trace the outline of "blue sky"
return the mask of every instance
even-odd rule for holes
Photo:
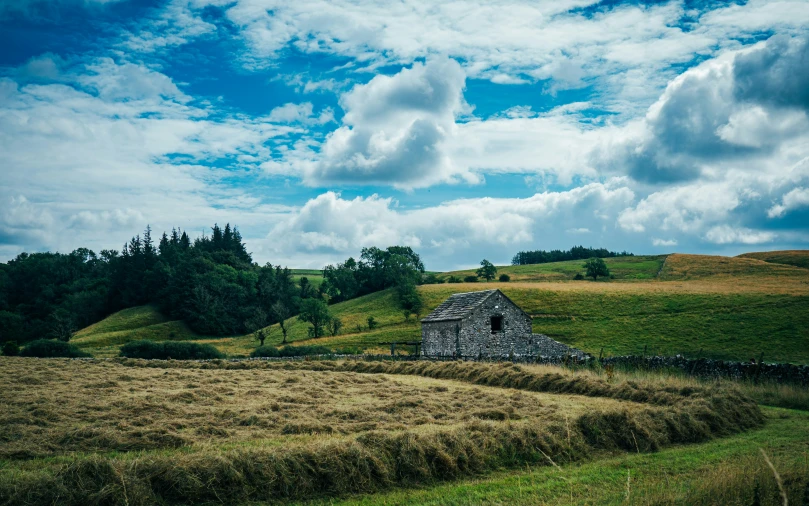
[[[735,254],[743,251],[808,247],[809,235],[809,5],[806,1],[692,2],[627,2],[586,0],[435,3],[431,2],[211,0],[172,1],[98,0],[17,0],[0,4],[0,197],[0,260],[26,251],[117,248],[149,223],[156,231],[180,227],[195,235],[216,222],[238,225],[256,261],[313,268],[357,254],[363,246],[411,245],[433,270],[475,265],[482,257],[505,264],[518,250],[564,248],[579,244],[650,254],[672,252]]]

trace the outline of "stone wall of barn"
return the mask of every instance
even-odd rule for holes
[[[467,318],[462,321],[459,338],[461,355],[468,357],[507,357],[511,355],[520,356],[530,353],[532,323],[530,318],[508,299],[500,293],[495,293],[474,310]],[[493,333],[491,327],[491,316],[503,316],[503,330]]]
[[[459,326],[461,321],[452,321],[428,322],[422,323],[422,341],[421,354],[425,356],[444,357],[458,356],[458,343],[457,339]]]

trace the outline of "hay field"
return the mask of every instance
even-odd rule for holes
[[[247,370],[169,369],[126,367],[117,362],[103,361],[6,359],[0,372],[0,403],[5,406],[0,421],[5,430],[0,446],[0,458],[19,459],[50,457],[78,452],[124,451],[189,447],[212,444],[278,444],[304,436],[353,435],[373,430],[396,431],[418,428],[448,427],[475,420],[539,420],[556,423],[594,409],[639,408],[637,402],[518,391],[415,376],[260,368]]]
[[[438,363],[209,361],[205,362],[1,358],[0,367],[0,400],[7,409],[0,415],[4,429],[0,442],[0,504],[131,504],[220,502],[224,496],[232,503],[260,500],[295,500],[376,491],[486,474],[497,469],[594,459],[615,452],[648,452],[678,444],[704,441],[757,427],[764,421],[756,404],[735,390],[669,382],[608,380],[591,373],[575,373],[556,368],[524,367],[507,364]]]

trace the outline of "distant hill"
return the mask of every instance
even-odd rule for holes
[[[427,313],[453,293],[499,288],[534,317],[534,330],[597,355],[603,347],[605,355],[649,353],[672,354],[742,360],[763,356],[765,360],[809,363],[809,270],[749,258],[675,254],[667,256],[628,257],[605,259],[616,279],[607,281],[572,281],[572,277],[579,269],[580,262],[498,267],[498,273],[510,273],[513,281],[425,285],[418,287]],[[383,353],[390,352],[388,342],[420,340],[420,324],[414,316],[406,320],[391,289],[329,306],[332,313],[344,322],[340,336],[309,339],[306,325],[291,317],[289,339],[292,345],[321,344],[335,349],[350,348]],[[209,343],[232,355],[247,355],[257,344],[252,335],[208,339],[193,334],[178,321],[166,321],[150,306],[125,310],[81,331],[74,341],[84,349],[103,357],[114,354],[121,343],[134,339],[185,339]],[[280,345],[282,337],[278,325],[272,325],[267,344]],[[379,325],[371,331],[367,325],[367,317],[372,315]],[[440,278],[464,274],[472,270],[438,274]]]
[[[758,252],[746,253],[738,256],[738,258],[750,258],[772,263],[789,265],[809,269],[809,250],[786,250],[782,251]]]

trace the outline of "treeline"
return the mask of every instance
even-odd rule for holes
[[[582,260],[592,258],[607,258],[627,256],[634,256],[634,254],[625,251],[619,252],[613,252],[603,248],[594,248],[579,246],[575,246],[568,250],[555,250],[547,251],[543,250],[527,251],[518,252],[512,259],[512,265],[521,265],[536,264],[574,260]]]
[[[326,266],[323,272],[324,280],[320,288],[329,298],[330,302],[339,302],[389,288],[396,288],[398,300],[407,319],[411,313],[419,315],[423,306],[415,285],[422,284],[425,270],[423,263],[418,255],[410,247],[392,246],[383,250],[375,247],[362,249],[359,262],[350,256],[345,262]]]
[[[196,332],[209,335],[225,335],[249,332],[297,313],[302,300],[320,295],[304,280],[296,284],[289,269],[269,264],[262,266],[254,264],[242,241],[239,231],[228,224],[224,228],[214,225],[211,234],[191,240],[184,231],[174,230],[154,242],[150,228],[125,244],[121,251],[103,250],[99,254],[82,247],[68,254],[54,253],[23,253],[0,267],[0,340],[22,342],[47,337],[68,340],[75,330],[85,327],[120,309],[149,303],[156,304],[163,313],[186,322]]]

